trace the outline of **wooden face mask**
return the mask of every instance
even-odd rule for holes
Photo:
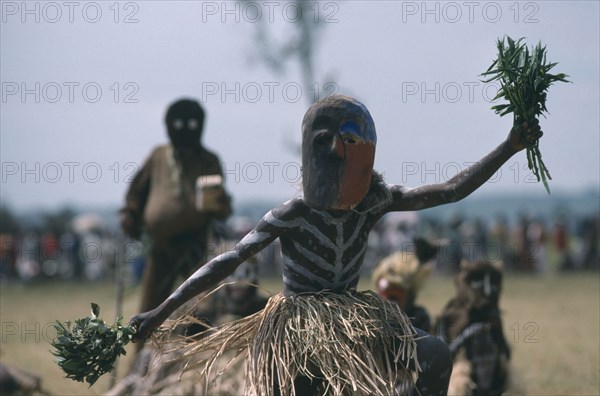
[[[369,189],[373,169],[376,141],[375,126],[370,114],[363,104],[352,98],[339,95],[335,95],[317,102],[310,107],[304,117],[302,128],[303,133],[302,150],[302,171],[304,200],[310,207],[320,210],[330,209],[339,210],[350,210],[360,203]]]

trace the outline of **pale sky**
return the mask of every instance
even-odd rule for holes
[[[375,168],[383,173],[388,183],[416,186],[443,181],[492,150],[506,137],[512,122],[509,117],[499,118],[490,108],[496,87],[482,84],[479,76],[496,56],[496,39],[506,34],[514,38],[523,37],[532,45],[541,40],[548,48],[548,60],[560,62],[554,71],[568,73],[573,83],[551,86],[547,103],[550,114],[540,120],[545,134],[539,146],[553,178],[549,185],[555,191],[600,188],[599,93],[599,1],[447,2],[376,1],[316,2],[310,11],[327,19],[320,32],[313,92],[297,92],[302,83],[297,64],[292,62],[284,74],[278,75],[256,60],[254,38],[257,19],[277,36],[294,31],[295,9],[286,2],[198,2],[194,1],[74,2],[2,1],[0,72],[2,85],[1,122],[2,203],[21,210],[39,206],[55,207],[70,203],[99,206],[121,204],[131,176],[154,147],[167,141],[163,118],[168,104],[183,96],[199,99],[207,111],[204,144],[222,157],[228,189],[238,202],[250,199],[286,200],[298,193],[300,158],[288,142],[300,143],[300,124],[315,88],[325,95],[334,92],[355,96],[369,107],[379,133]],[[513,157],[494,178],[474,194],[528,193],[546,195],[543,185],[531,182],[524,152]]]

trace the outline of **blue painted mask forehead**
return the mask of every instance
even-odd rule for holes
[[[345,133],[355,135],[366,141],[376,144],[377,138],[373,121],[366,107],[360,102],[355,101],[344,107],[344,116],[345,120],[343,120],[340,126],[340,133]]]
[[[324,115],[328,118],[334,117],[339,123],[339,132],[342,133],[352,134],[359,137],[363,140],[376,144],[377,137],[374,122],[367,108],[360,102],[353,98],[340,95],[334,95],[313,104],[307,113],[303,124],[315,122]]]
[[[362,128],[358,122],[351,120],[343,121],[340,127],[339,132],[345,135],[352,135],[357,137],[366,142],[371,142],[372,144],[376,144],[376,135],[366,128]]]

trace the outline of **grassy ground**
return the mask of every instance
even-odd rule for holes
[[[513,365],[530,395],[600,395],[600,281],[597,273],[530,277],[526,276],[508,276],[501,301],[504,314],[505,333],[513,348]],[[42,376],[44,388],[54,395],[86,395],[101,394],[109,388],[110,376],[100,379],[92,388],[66,379],[53,361],[48,341],[56,335],[51,325],[55,319],[63,321],[76,319],[88,315],[90,302],[97,302],[102,309],[101,317],[112,324],[115,312],[115,287],[104,284],[49,283],[28,286],[2,285],[0,297],[1,336],[0,357],[3,363],[33,371]],[[434,277],[427,283],[417,301],[428,308],[433,315],[439,313],[445,303],[453,295],[453,284],[450,278]],[[128,318],[135,313],[139,298],[138,290],[128,290],[124,300],[124,316]],[[119,361],[118,375],[122,375],[129,363],[128,356]],[[277,292],[281,286],[276,282],[263,282],[267,289]],[[371,286],[366,280],[361,284],[363,289]]]

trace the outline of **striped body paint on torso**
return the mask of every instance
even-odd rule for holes
[[[288,202],[264,216],[262,222],[280,238],[283,267],[283,278],[285,293],[290,294],[327,290],[337,292],[356,288],[367,245],[368,234],[381,215],[372,212],[358,213],[353,211],[337,212],[322,211],[311,209],[300,198]],[[262,236],[257,233],[249,235],[239,243],[259,243],[260,239],[267,240],[270,233],[266,232]]]

